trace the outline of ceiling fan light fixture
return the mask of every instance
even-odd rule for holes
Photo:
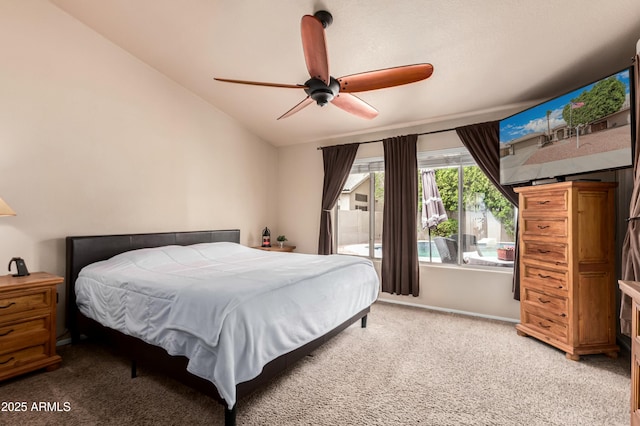
[[[313,100],[316,101],[317,105],[322,106],[320,107],[325,106],[328,102],[332,101],[334,97],[334,95],[331,91],[327,89],[328,90],[319,90],[315,92],[310,95]]]
[[[306,88],[305,91],[319,106],[323,106],[334,99],[334,97],[338,94],[340,86],[338,82],[331,76],[329,85],[325,84],[322,80],[315,78],[309,79],[305,84]]]

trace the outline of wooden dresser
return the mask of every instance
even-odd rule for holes
[[[630,399],[631,405],[630,410],[631,426],[640,426],[640,322],[640,282],[632,281],[627,281],[619,280],[619,286],[621,291],[631,297],[632,301],[632,312],[631,341],[631,386]]]
[[[8,378],[39,369],[45,368],[49,371],[58,368],[61,362],[61,357],[56,354],[56,302],[57,296],[56,285],[63,282],[63,278],[43,272],[38,272],[24,277],[14,277],[10,275],[0,276],[0,381]]]
[[[553,184],[516,188],[519,196],[520,310],[521,314],[520,323],[516,325],[518,334],[537,338],[566,352],[566,358],[579,361],[580,355],[602,353],[615,358],[620,348],[616,345],[615,274],[615,183],[589,182],[563,182]]]

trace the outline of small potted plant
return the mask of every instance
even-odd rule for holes
[[[279,244],[280,248],[283,248],[285,240],[286,242],[287,240],[287,239],[285,235],[279,235],[277,238],[277,240]]]

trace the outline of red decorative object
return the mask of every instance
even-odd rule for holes
[[[497,251],[497,256],[499,260],[510,261],[514,261],[514,255],[515,251],[513,247],[510,247],[506,248],[498,248]]]
[[[265,227],[262,233],[262,242],[261,246],[264,247],[271,247],[270,236],[270,229],[269,231],[268,227]]]

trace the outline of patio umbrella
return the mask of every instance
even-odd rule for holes
[[[432,169],[422,170],[421,176],[422,180],[422,225],[423,229],[428,228],[429,230],[429,246],[431,243],[431,229],[435,227],[440,223],[445,221],[448,219],[437,185],[435,178],[435,174]],[[429,251],[429,257],[431,261],[431,248]]]
[[[448,219],[437,185],[435,178],[435,172],[431,169],[422,171],[423,198],[422,211],[422,225],[423,229],[427,228],[431,229],[435,227],[440,223]]]

